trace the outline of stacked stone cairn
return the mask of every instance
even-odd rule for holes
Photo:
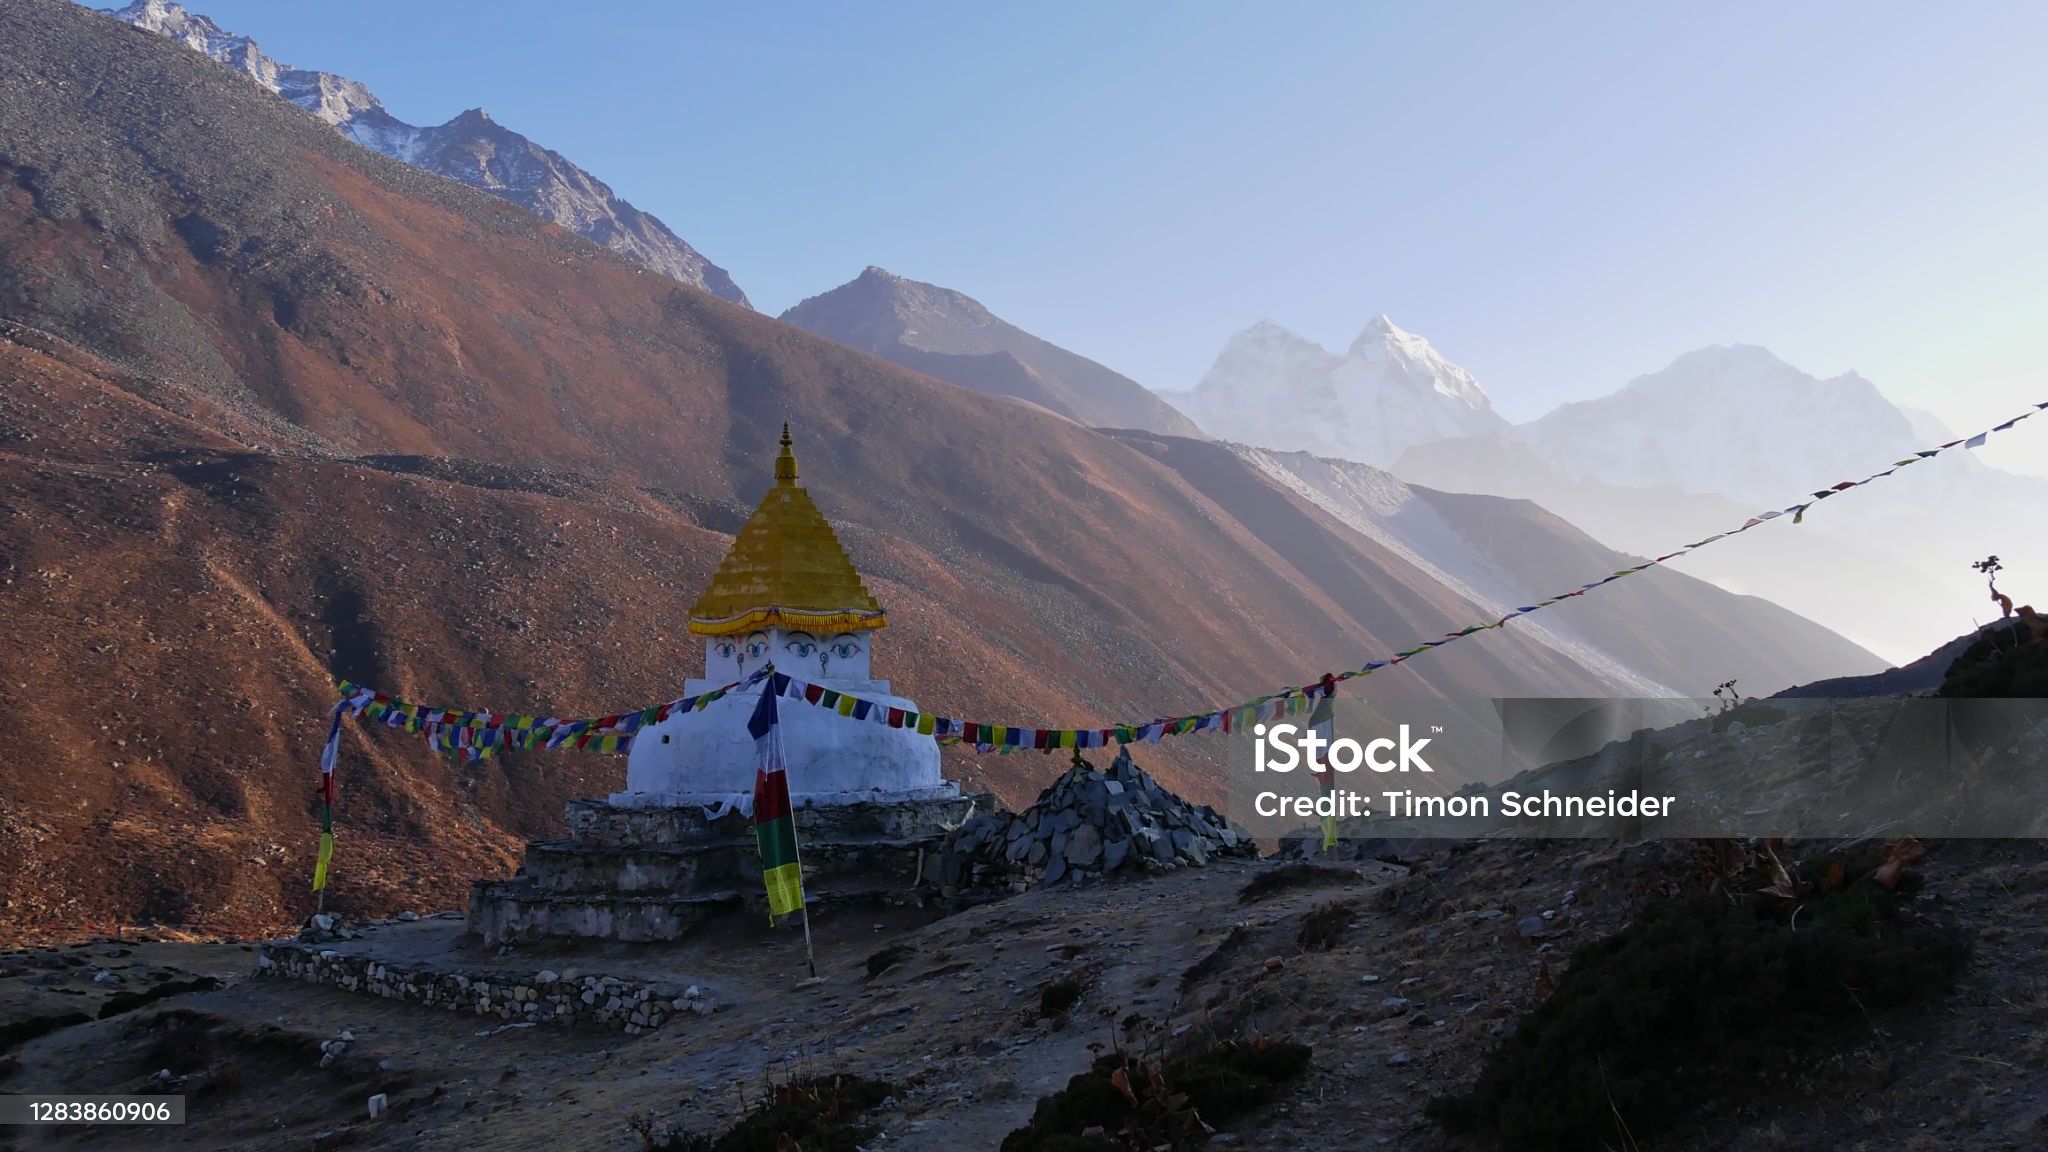
[[[1036,886],[1079,883],[1121,871],[1167,871],[1183,866],[1203,866],[1219,856],[1255,857],[1257,850],[1249,835],[1208,806],[1194,806],[1166,789],[1133,763],[1125,748],[1106,771],[1097,771],[1077,753],[1073,766],[1021,813],[983,813],[970,818],[950,836],[939,858],[938,876],[944,893],[1005,888],[1018,893]]]

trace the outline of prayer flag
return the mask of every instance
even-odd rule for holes
[[[779,723],[776,691],[765,685],[748,726],[757,748],[757,770],[753,806],[754,830],[771,917],[801,910],[804,905],[800,862]]]
[[[1317,758],[1322,771],[1316,773],[1321,791],[1327,797],[1335,791],[1334,773],[1329,763],[1328,754],[1329,743],[1334,739],[1334,678],[1325,678],[1323,692],[1310,718],[1310,729],[1324,740]],[[1321,818],[1322,848],[1326,852],[1335,846],[1337,839],[1337,821],[1333,803],[1327,806]]]

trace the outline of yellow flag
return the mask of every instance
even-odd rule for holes
[[[320,839],[312,888],[315,892],[323,890],[326,885],[328,869],[333,855],[334,840],[331,832],[323,832]]]

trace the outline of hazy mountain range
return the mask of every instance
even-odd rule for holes
[[[1912,419],[1882,396],[1875,384],[1853,373],[1825,380],[1809,376],[1759,346],[1712,346],[1682,355],[1664,369],[1637,379],[1605,397],[1562,405],[1537,420],[1504,432],[1507,438],[1528,446],[1539,460],[1574,477],[1633,488],[1675,487],[1690,492],[1725,494],[1760,507],[1793,498],[1824,483],[1866,475],[1880,465],[1929,445],[1915,434]]]
[[[1759,511],[1786,507],[1842,480],[1856,480],[1954,436],[1937,417],[1891,404],[1873,383],[1854,373],[1819,380],[1755,346],[1700,348],[1602,398],[1566,404],[1536,420],[1512,426],[1497,416],[1474,377],[1381,316],[1342,358],[1272,323],[1260,323],[1231,339],[1196,389],[1159,393],[1210,429],[1260,447],[1384,465],[1405,479],[1434,489],[1531,499],[1614,548],[1649,557],[1739,525]],[[2048,574],[2048,544],[2013,512],[2048,502],[2048,480],[1991,469],[1964,452],[1952,452],[1814,508],[1802,524],[1775,524],[1683,558],[1683,569],[1738,592],[1765,596],[1904,663],[1986,616],[1989,599],[1968,564],[1996,552],[2012,573]]]
[[[1200,382],[1190,391],[1162,391],[1159,395],[1210,431],[1226,430],[1230,438],[1281,451],[1303,451],[1386,467],[1409,445],[1447,437],[1490,433],[1506,426],[1471,375],[1443,358],[1424,338],[1402,330],[1383,314],[1370,322],[1343,355],[1336,354],[1272,322],[1260,322],[1231,338]]]
[[[1401,456],[1395,471],[1416,482],[1534,498],[1612,545],[1653,555],[1736,524],[1759,511],[1787,507],[1837,483],[1857,480],[1955,436],[1924,414],[1911,414],[1887,401],[1872,383],[1853,374],[1822,380],[1800,371],[1760,347],[1702,348],[1600,400],[1568,404],[1530,423],[1489,436],[1420,443]],[[1996,470],[1958,449],[1814,506],[1797,526],[1786,519],[1678,562],[1728,588],[1767,596],[1904,663],[1997,611],[1969,564],[1995,552],[2008,564],[2008,585],[2022,592],[2048,574],[2048,540],[2026,527],[2026,510],[2048,503],[2048,480]],[[2031,425],[2011,434],[2040,435]]]
[[[912,371],[667,280],[514,204],[393,161],[198,54],[61,0],[8,0],[0,15],[0,305],[0,472],[12,514],[1,520],[0,789],[0,928],[154,920],[224,928],[281,923],[301,904],[311,842],[307,796],[335,676],[352,677],[425,702],[594,714],[668,698],[701,657],[681,620],[764,486],[782,421],[793,424],[805,478],[892,617],[875,659],[905,692],[942,714],[1013,722],[1082,723],[1232,702],[1486,619],[1520,590],[1611,571],[1615,554],[1528,504],[1427,494],[1382,476],[1151,431],[1108,433],[928,374],[976,356]],[[1662,573],[1603,601],[1605,618],[1488,632],[1372,679],[1375,693],[1600,695],[1651,688],[1696,693],[1731,674],[1760,689],[1879,667],[1870,654],[1777,606]],[[349,742],[342,819],[351,848],[329,904],[357,914],[456,901],[468,875],[506,872],[519,841],[554,827],[564,798],[615,789],[616,762],[578,755],[516,756],[458,767],[403,740]],[[1160,744],[1145,759],[1179,790],[1216,797],[1214,747],[1192,739]],[[968,782],[1028,798],[1051,771],[1042,757],[957,759]]]
[[[637,261],[652,270],[740,304],[749,302],[727,272],[708,260],[661,221],[617,197],[607,185],[560,154],[492,121],[483,108],[472,108],[439,126],[415,126],[395,118],[364,85],[336,74],[287,66],[264,54],[253,39],[225,31],[204,15],[194,14],[171,0],[137,0],[123,8],[100,11],[201,52],[306,110],[357,143],[404,162],[499,196]]]

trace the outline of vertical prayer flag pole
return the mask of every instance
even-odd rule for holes
[[[756,741],[758,759],[754,796],[754,830],[769,906],[771,925],[777,916],[794,911],[802,914],[809,976],[818,978],[807,910],[802,888],[801,861],[787,779],[786,763],[779,725],[778,699],[788,679],[771,669],[747,728]]]
[[[1321,790],[1325,796],[1334,794],[1335,785],[1328,758],[1329,743],[1334,737],[1334,695],[1336,688],[1335,675],[1326,673],[1319,683],[1320,698],[1310,718],[1310,728],[1324,739],[1318,757],[1322,769],[1318,774]],[[1337,821],[1334,801],[1326,809],[1321,818],[1323,838],[1322,850],[1327,853],[1337,842]]]
[[[350,702],[345,698],[333,708],[330,729],[321,756],[322,785],[321,790],[321,831],[312,886],[316,894],[316,914],[324,909],[324,891],[334,848],[332,816],[334,797],[334,777],[342,719]]]

